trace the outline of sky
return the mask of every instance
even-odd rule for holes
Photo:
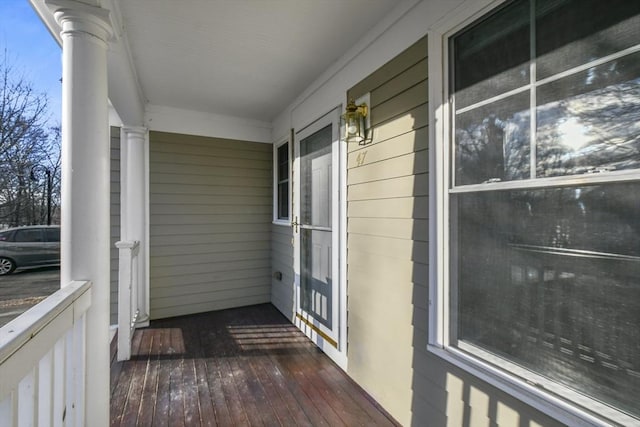
[[[27,0],[0,0],[0,56],[0,62],[4,60],[6,48],[7,61],[12,68],[22,74],[26,81],[30,82],[37,93],[46,93],[49,100],[50,125],[56,125],[60,123],[61,113],[61,49],[53,37],[39,18]]]

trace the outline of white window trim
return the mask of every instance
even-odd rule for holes
[[[449,341],[449,249],[449,193],[454,192],[530,187],[531,181],[474,185],[455,188],[451,192],[449,177],[451,159],[448,139],[450,110],[448,102],[448,38],[477,18],[488,13],[507,0],[471,0],[465,2],[428,31],[429,119],[429,150],[431,154],[429,161],[429,190],[430,198],[429,217],[436,220],[430,221],[429,274],[429,331],[427,350],[435,355],[566,425],[609,426],[612,422],[624,425],[636,425],[639,420],[618,410],[526,370],[468,344],[451,347]],[[638,180],[637,172],[621,171],[602,174],[574,177],[538,178],[536,184],[539,188],[570,184]]]
[[[291,226],[292,206],[292,142],[293,140],[290,135],[289,137],[273,144],[273,218],[272,222],[274,225]],[[288,202],[288,211],[289,215],[288,218],[278,218],[278,197],[279,193],[278,178],[278,150],[283,144],[288,144],[288,193],[289,197]]]

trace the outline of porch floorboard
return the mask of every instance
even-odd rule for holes
[[[112,342],[111,387],[111,426],[267,426],[320,425],[339,426],[372,425],[389,426],[398,425],[384,410],[279,312],[270,303],[254,306],[153,321],[149,327],[137,330],[134,335],[131,361],[116,362],[115,346]]]

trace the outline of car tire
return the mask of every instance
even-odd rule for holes
[[[10,274],[16,269],[16,265],[14,261],[9,258],[4,257],[0,257],[0,276],[2,275],[6,275]]]

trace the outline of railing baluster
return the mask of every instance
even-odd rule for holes
[[[30,427],[35,425],[34,415],[37,409],[36,402],[36,392],[35,387],[36,368],[33,368],[20,382],[18,386],[18,415],[19,425],[22,427]]]
[[[65,392],[65,380],[66,376],[65,363],[66,359],[65,352],[65,334],[55,343],[53,358],[53,393],[52,397],[53,413],[53,418],[52,427],[61,427],[65,424],[63,419],[66,399]]]
[[[83,417],[79,414],[84,414],[86,393],[85,388],[86,348],[85,343],[85,327],[86,317],[83,313],[79,318],[75,320],[73,328],[73,338],[74,350],[70,358],[73,362],[74,376],[75,381],[74,386],[74,392],[75,400],[73,408],[74,420],[73,424],[79,427],[83,427]]]
[[[52,392],[53,394],[52,374],[53,350],[50,350],[40,361],[38,367],[38,426],[47,426],[51,425],[52,405]]]
[[[138,291],[139,281],[138,277],[139,267],[138,263],[139,241],[128,242],[124,241],[118,241],[115,246],[119,249],[119,274],[118,297],[118,344],[117,357],[119,361],[129,360],[131,355],[131,342],[139,311]]]
[[[17,417],[12,416],[15,412],[14,407],[14,393],[12,392],[0,399],[0,420],[13,420],[12,426],[17,424]]]
[[[65,421],[65,425],[73,426],[74,413],[73,409],[74,383],[75,385],[74,377],[75,373],[73,365],[73,350],[74,352],[73,340],[74,336],[73,329],[69,329],[65,335],[65,359],[64,361],[66,374],[65,379],[65,401],[63,419]]]

